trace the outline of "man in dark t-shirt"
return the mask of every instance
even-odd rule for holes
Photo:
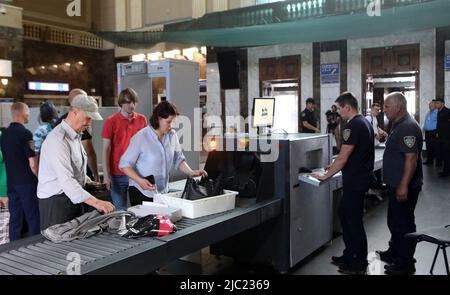
[[[11,106],[12,122],[7,129],[1,136],[1,148],[5,164],[7,177],[7,192],[9,204],[8,205],[10,214],[9,229],[9,236],[11,241],[17,240],[21,238],[22,224],[24,215],[28,225],[28,231],[29,237],[40,233],[40,221],[38,201],[36,190],[37,186],[38,163],[35,153],[32,133],[23,126],[28,123],[29,111],[28,106],[20,102],[16,102]]]
[[[443,162],[443,170],[439,174],[440,177],[446,177],[450,176],[450,152],[449,154],[450,146],[450,109],[445,106],[445,102],[443,98],[435,98],[435,103],[438,110],[437,121],[437,136],[438,158],[439,162]]]
[[[313,98],[308,98],[306,101],[306,108],[302,111],[301,115],[302,129],[301,133],[320,133],[319,127],[318,129],[317,127],[317,120],[314,113],[315,107],[315,102]]]
[[[384,273],[394,275],[409,275],[415,273],[415,261],[414,256],[416,243],[413,239],[404,238],[406,234],[416,231],[414,211],[423,182],[422,162],[421,155],[423,144],[423,139],[420,125],[407,113],[407,101],[402,93],[397,92],[387,95],[384,105],[384,112],[392,124],[392,129],[386,143],[386,148],[383,157],[383,179],[388,188],[389,199],[388,210],[388,225],[391,235],[388,251],[377,251],[381,259],[389,264]]]
[[[342,170],[343,180],[343,196],[339,208],[339,217],[341,223],[345,248],[342,256],[332,256],[332,263],[339,266],[339,271],[346,274],[365,274],[368,265],[367,258],[367,239],[363,223],[364,201],[365,195],[373,178],[374,160],[375,155],[374,144],[374,133],[373,129],[369,123],[358,111],[358,103],[353,94],[347,92],[340,95],[336,101],[339,113],[343,121],[348,121],[343,130],[343,136],[341,149],[339,155],[323,175],[314,174],[313,176],[323,181],[331,177],[338,172]]]

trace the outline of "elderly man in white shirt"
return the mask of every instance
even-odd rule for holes
[[[82,211],[81,203],[84,203],[104,213],[109,213],[115,210],[114,206],[109,202],[99,200],[82,188],[86,184],[92,182],[86,174],[87,158],[86,153],[81,142],[81,133],[88,128],[93,120],[103,120],[98,112],[98,108],[97,104],[93,98],[83,94],[75,97],[71,103],[71,108],[67,117],[61,124],[54,128],[43,143],[40,156],[39,177],[37,192],[39,199],[39,206],[41,221],[41,229],[45,229],[52,225],[66,222],[81,215]]]

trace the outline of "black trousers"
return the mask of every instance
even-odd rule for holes
[[[129,186],[128,190],[130,201],[130,205],[132,206],[141,205],[143,201],[150,202],[154,201],[153,200],[153,198],[150,198],[142,194],[137,188],[133,186]]]
[[[443,172],[446,173],[450,173],[450,139],[438,139],[438,146],[440,157],[443,163]]]
[[[427,153],[427,162],[433,162],[436,157],[437,159],[437,130],[432,130],[434,131],[425,131],[425,138]]]
[[[82,204],[73,204],[71,200],[63,193],[63,194],[53,196],[49,198],[45,199],[39,199],[40,222],[40,226],[41,230],[44,230],[52,225],[64,223],[82,215],[83,213]]]
[[[343,197],[339,206],[338,212],[342,228],[343,238],[345,246],[344,255],[345,257],[354,263],[361,264],[367,264],[367,253],[368,251],[367,238],[363,223],[364,203],[365,195],[368,190],[369,184],[369,180],[367,180],[367,186],[355,188],[351,185],[344,184],[343,189]]]
[[[392,251],[393,255],[397,258],[400,265],[409,265],[414,263],[413,259],[416,246],[416,242],[412,239],[408,239],[403,236],[408,233],[415,232],[416,230],[414,210],[416,206],[421,187],[409,189],[408,194],[408,198],[406,202],[398,202],[396,198],[396,188],[392,187],[388,187],[389,200],[387,222],[391,235],[391,239],[389,245],[389,251]]]

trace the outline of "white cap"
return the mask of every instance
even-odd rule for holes
[[[81,94],[74,97],[71,103],[71,106],[74,107],[78,108],[83,111],[86,112],[87,115],[94,120],[104,120],[101,116],[98,111],[98,107],[97,103],[93,97],[82,94]]]

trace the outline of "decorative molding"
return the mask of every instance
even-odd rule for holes
[[[127,7],[126,22],[127,30],[131,30],[141,28],[143,27],[143,9],[142,11],[143,5],[142,0],[127,0]]]
[[[112,44],[93,34],[88,32],[68,29],[64,29],[60,27],[29,21],[24,21],[23,26],[25,39],[40,41],[44,41],[51,43],[94,49],[105,50],[115,48]]]
[[[192,0],[192,18],[198,18],[203,16],[206,12],[206,1],[204,0]]]
[[[228,0],[213,0],[213,12],[224,11],[228,9]]]

